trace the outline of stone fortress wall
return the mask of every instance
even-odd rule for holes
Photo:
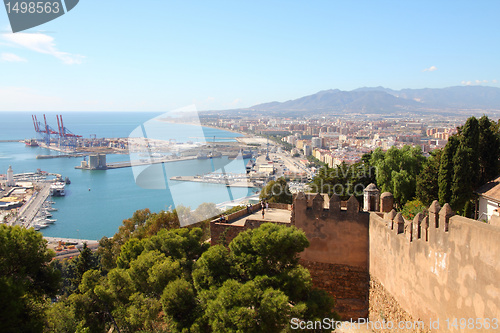
[[[343,319],[368,317],[369,273],[369,213],[359,211],[359,204],[356,198],[352,197],[346,202],[346,209],[342,209],[342,205],[338,196],[333,196],[329,201],[327,196],[318,194],[309,200],[302,192],[295,198],[292,216],[292,224],[304,231],[311,245],[301,254],[301,264],[309,269],[315,286],[327,291],[336,298],[336,309]]]
[[[423,321],[425,326],[408,331],[429,331],[429,321],[439,320],[440,328],[434,331],[460,331],[460,322],[454,328],[453,319],[475,320],[474,328],[466,331],[492,331],[493,325],[488,329],[479,329],[478,318],[480,323],[496,318],[500,319],[500,227],[455,215],[447,203],[441,208],[436,200],[430,207],[428,216],[418,214],[413,221],[406,221],[401,214],[392,209],[393,199],[391,193],[385,193],[380,197],[374,187],[366,189],[364,201],[367,211],[360,211],[358,201],[352,196],[348,201],[345,209],[341,208],[340,199],[334,195],[325,203],[325,195],[315,195],[312,200],[301,193],[295,199],[291,223],[305,232],[311,244],[301,255],[302,262],[310,271],[315,285],[330,292],[337,300],[337,310],[345,320],[363,318],[368,318],[372,321]],[[369,211],[377,209],[383,212]],[[370,199],[371,194],[376,200]]]
[[[481,331],[489,332],[494,331],[492,327],[480,329],[478,322],[483,323],[494,318],[500,319],[500,227],[455,215],[447,203],[441,208],[436,200],[429,208],[428,217],[418,214],[413,221],[407,221],[393,210],[382,217],[372,212],[370,216],[370,274],[372,289],[370,303],[370,320],[390,319],[396,320],[404,318],[423,321],[427,326],[430,321],[440,320],[440,331],[460,331],[459,327],[448,326],[455,320],[465,319],[469,323],[471,319],[476,323],[464,331],[468,332]],[[400,309],[390,310],[377,294],[392,297],[397,303]]]
[[[494,318],[500,319],[500,227],[482,222],[454,215],[448,203],[441,208],[436,200],[428,209],[428,216],[418,214],[413,221],[408,221],[393,209],[393,196],[389,193],[383,193],[380,197],[376,188],[368,186],[365,192],[365,211],[360,211],[360,205],[354,196],[344,203],[335,194],[330,198],[324,194],[298,194],[291,209],[291,221],[278,222],[294,225],[305,232],[311,245],[301,254],[301,264],[309,269],[315,286],[327,291],[336,298],[336,310],[344,320],[366,318],[372,321],[423,321],[425,327],[395,331],[416,332],[429,332],[429,322],[439,320],[439,327],[430,331],[443,332],[487,332],[500,331],[500,326],[493,330]],[[244,226],[222,225],[212,221],[212,244],[225,231],[227,240],[232,239],[241,231],[261,226],[261,221],[248,220]],[[453,325],[453,319],[475,320],[474,329],[461,329],[459,320]],[[488,319],[491,325],[478,330],[479,323],[485,324]]]

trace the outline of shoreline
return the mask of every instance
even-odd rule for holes
[[[66,171],[64,171],[66,167],[69,156],[60,159],[65,161],[63,162],[56,161],[54,160],[61,156],[58,154],[65,154],[59,149],[54,149],[55,148],[52,144],[50,147],[46,146],[40,146],[33,149],[32,150],[30,146],[24,149],[25,145],[23,140],[9,140],[3,144],[8,145],[5,151],[13,152],[8,155],[17,156],[17,154],[26,154],[35,158],[37,154],[53,154],[51,159],[44,160],[40,160],[36,161],[31,159],[27,159],[27,161],[21,160],[18,164],[17,168],[20,170],[24,170],[23,167],[32,165],[36,168],[42,166],[47,165],[47,167],[42,167],[43,170],[51,166],[60,165],[63,169],[57,172],[66,173],[70,172],[69,169]],[[57,246],[58,241],[69,242],[73,242],[74,241],[80,244],[84,241],[88,243],[97,243],[100,236],[104,235],[111,236],[117,233],[121,224],[122,217],[118,219],[114,218],[116,225],[112,228],[110,228],[110,232],[93,232],[92,228],[87,226],[91,226],[91,223],[85,224],[87,230],[83,230],[80,227],[80,235],[83,237],[76,237],[76,232],[70,230],[66,230],[67,228],[62,229],[57,232],[50,230],[46,231],[50,236],[44,237],[51,240],[51,242],[55,242],[54,246]],[[216,129],[225,132],[220,132],[214,131],[213,135],[218,136],[224,136],[228,134],[227,138],[222,143],[227,142],[231,144],[231,147],[235,147],[240,144],[237,140],[241,137],[246,137],[246,134],[241,133],[237,132],[237,131],[219,128],[215,126],[210,126],[200,125],[209,129]],[[67,197],[61,204],[61,207],[58,207],[60,211],[53,214],[59,214],[58,221],[68,222],[68,225],[73,225],[75,222],[68,217],[71,210],[66,209],[66,212],[62,208],[70,206],[68,200],[71,199]],[[165,205],[163,205],[157,209],[148,204],[142,206],[136,209],[142,209],[146,207],[150,208],[152,211],[156,212],[164,208]],[[127,151],[118,153],[116,152],[110,153],[116,156],[123,156],[125,160],[127,156]],[[91,186],[85,185],[85,192],[89,194],[90,199],[90,194],[94,194],[94,189],[92,186],[92,192],[86,191]],[[76,188],[68,188],[75,193],[77,193],[76,190],[80,188],[82,183]],[[72,179],[74,184],[76,184],[75,179],[80,179],[80,175],[78,172],[78,178]],[[80,152],[76,154],[88,154],[93,152]],[[123,158],[117,158],[118,162],[111,162],[116,163],[122,162],[121,159]],[[74,169],[73,164],[67,168]],[[168,162],[179,162],[181,161],[175,160],[174,160]],[[133,215],[128,215],[123,218],[128,218]],[[186,125],[195,125],[189,123]],[[42,230],[42,236],[45,230]],[[169,123],[176,124],[175,122],[171,122]],[[77,156],[76,160],[80,159]],[[119,206],[120,202],[116,205]],[[207,142],[209,139],[207,136]],[[133,214],[133,210],[132,212],[129,214]],[[84,179],[87,180],[88,177]],[[228,200],[224,199],[220,198],[223,200]],[[189,130],[189,127],[186,129]],[[223,157],[224,159],[227,157]],[[76,197],[70,198],[72,199]],[[63,252],[67,253],[66,251]]]
[[[241,136],[246,137],[249,135],[235,130],[217,127],[212,125],[205,125],[200,123],[200,126],[215,129],[225,131],[233,133],[243,135]],[[174,124],[180,124],[187,125],[198,126],[198,124],[191,123],[187,122],[177,122],[169,120],[165,118],[161,118],[157,120],[159,121]]]

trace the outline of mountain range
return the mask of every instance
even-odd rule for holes
[[[474,110],[500,110],[500,88],[485,86],[456,86],[445,88],[403,89],[398,91],[382,87],[366,87],[348,91],[343,91],[336,89],[321,91],[315,94],[283,102],[273,102],[256,105],[248,108],[226,111],[256,111],[276,113],[287,112],[295,113],[306,112],[320,113],[329,112],[344,112],[374,114],[412,112],[421,112],[426,113],[441,110],[448,112]]]

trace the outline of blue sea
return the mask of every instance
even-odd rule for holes
[[[10,164],[15,173],[33,172],[38,169],[70,178],[71,184],[66,187],[66,196],[53,198],[54,206],[58,211],[53,212],[53,218],[58,219],[56,223],[43,230],[44,235],[49,236],[88,239],[99,239],[104,236],[111,236],[116,233],[123,220],[130,217],[137,210],[147,208],[154,212],[174,208],[179,205],[187,206],[194,209],[203,202],[219,203],[251,195],[254,190],[245,188],[228,188],[224,185],[173,181],[169,178],[177,176],[191,176],[199,174],[220,171],[240,173],[247,161],[229,162],[227,157],[210,160],[193,160],[164,163],[163,177],[157,179],[161,189],[149,189],[138,186],[132,168],[127,168],[99,171],[80,170],[73,168],[80,164],[81,158],[36,159],[37,155],[60,154],[57,152],[41,148],[28,147],[18,142],[0,142],[0,174],[5,174]],[[68,112],[63,114],[64,124],[71,132],[88,137],[93,134],[97,137],[127,137],[143,125],[161,113],[125,112]],[[214,136],[219,142],[225,138],[229,141],[240,135],[231,132],[210,128],[196,126],[166,123],[148,122],[158,126],[155,130],[162,133],[162,139],[174,139],[178,142],[195,141],[200,140],[200,132],[210,142]],[[12,140],[34,138],[36,136],[30,112],[0,112],[0,140]],[[107,162],[129,161],[129,155],[107,155]],[[56,113],[45,113],[48,121],[53,128],[57,128]],[[39,112],[36,117],[43,122],[43,115]]]

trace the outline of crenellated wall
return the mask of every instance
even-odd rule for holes
[[[447,326],[446,319],[463,318],[467,320],[479,318],[500,318],[500,228],[477,221],[454,215],[447,203],[441,208],[436,200],[431,206],[427,218],[420,214],[412,221],[408,221],[394,211],[385,214],[384,218],[372,213],[370,217],[370,251],[370,276],[372,280],[372,294],[370,300],[370,320],[397,320],[403,318],[421,320],[428,326],[429,320],[440,320],[440,329],[434,331],[461,331],[451,326]],[[391,308],[376,295],[384,295],[396,301],[397,306]],[[488,330],[467,330],[467,332],[483,331],[492,332]]]
[[[336,298],[336,311],[345,319],[356,318],[366,318],[368,314],[369,276],[368,270],[369,258],[369,212],[360,212],[358,200],[353,196],[346,202],[346,209],[342,209],[342,204],[338,196],[333,195],[327,203],[324,196],[318,194],[311,199],[301,193],[295,198],[292,216],[292,224],[304,231],[311,245],[301,254],[301,262],[310,272],[315,286],[327,291]]]
[[[249,215],[247,209],[243,209],[226,216],[228,222],[226,223],[219,222],[219,218],[212,220],[210,224],[211,245],[215,245],[223,243],[228,244],[241,232],[250,229],[254,229],[265,223],[271,222],[281,224],[290,225],[290,221],[271,221],[248,218],[243,225],[239,225],[229,224],[248,215]],[[293,209],[291,204],[269,203],[269,208],[289,210]],[[261,205],[258,203],[251,206],[252,212],[260,211]]]
[[[405,220],[402,215],[394,210],[388,211],[392,196],[385,192],[381,197],[381,210],[386,212],[361,212],[358,201],[353,196],[346,202],[341,202],[337,196],[315,195],[300,193],[294,198],[291,220],[292,224],[305,232],[311,245],[301,254],[301,262],[310,272],[315,286],[327,291],[336,298],[336,310],[345,320],[369,317],[370,321],[423,321],[425,327],[407,330],[396,330],[402,332],[429,332],[429,320],[439,320],[439,329],[430,330],[436,332],[458,332],[460,327],[447,326],[456,319],[474,320],[476,327],[485,319],[497,318],[500,332],[500,227],[454,215],[448,203],[441,207],[436,200],[429,208],[427,217],[419,213],[412,221]],[[259,227],[263,221],[249,219],[241,226],[211,222],[212,244],[216,244],[223,236],[228,243],[241,231]],[[467,329],[466,332],[494,332],[493,320],[489,329]],[[246,212],[236,212],[230,219],[242,217]],[[274,222],[289,225],[288,221]]]
[[[224,223],[217,222],[217,220],[210,222],[211,245],[225,244],[229,244],[239,233],[251,229],[255,229],[266,223],[272,223],[281,224],[286,226],[290,226],[290,222],[282,222],[262,220],[251,219],[247,219],[243,225],[236,225]]]

